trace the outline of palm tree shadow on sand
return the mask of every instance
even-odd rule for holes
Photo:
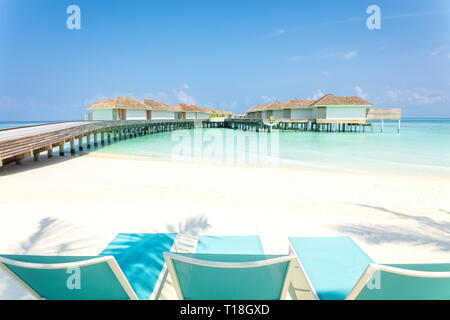
[[[78,227],[66,222],[51,217],[47,217],[40,220],[37,230],[28,238],[19,245],[20,249],[16,254],[31,255],[29,254],[44,255],[66,255],[71,252],[84,249],[89,248],[91,241],[95,242],[96,238],[81,236],[84,232]],[[0,271],[0,299],[32,299],[32,297],[18,284],[3,272]],[[1,252],[5,254],[11,254],[11,252]],[[66,239],[75,239],[70,241]]]
[[[415,222],[421,227],[425,227],[430,229],[430,231],[434,229],[434,232],[419,233],[416,228],[415,230],[402,227],[396,227],[381,225],[365,225],[361,224],[341,225],[337,227],[338,231],[355,236],[362,239],[368,243],[375,244],[379,244],[395,242],[408,243],[418,246],[423,245],[431,245],[435,246],[437,250],[445,252],[450,252],[450,223],[443,221],[436,221],[428,217],[422,216],[413,216],[379,207],[362,204],[355,205],[374,209],[384,213],[387,213],[406,220],[411,220]]]
[[[192,217],[188,217],[185,221],[181,221],[176,225],[166,225],[169,232],[178,233],[177,244],[178,244],[177,251],[184,252],[193,252],[195,249],[197,244],[198,236],[200,233],[209,229],[210,225],[207,218],[203,215]]]

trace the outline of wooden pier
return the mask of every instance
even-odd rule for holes
[[[203,122],[207,120],[125,120],[123,121],[81,121],[56,123],[0,130],[0,167],[8,163],[13,162],[20,164],[22,160],[29,157],[33,157],[35,161],[38,161],[40,156],[43,152],[47,152],[47,157],[52,158],[54,148],[58,148],[59,155],[63,156],[65,153],[65,144],[70,142],[70,154],[76,155],[75,145],[75,141],[78,140],[78,151],[80,152],[86,149],[114,141],[119,140],[133,138],[139,136],[180,129],[188,129],[196,127],[204,127]]]
[[[225,121],[225,127],[234,129],[249,130],[260,132],[266,131],[270,132],[274,129],[283,130],[307,131],[326,132],[364,132],[366,127],[371,127],[372,123],[367,123],[363,120],[338,120],[316,119],[277,119],[273,120],[261,119],[230,119]]]

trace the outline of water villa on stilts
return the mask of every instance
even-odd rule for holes
[[[381,129],[383,132],[383,125],[385,120],[394,120],[398,121],[398,132],[400,129],[401,109],[383,109],[373,108],[371,103],[361,98],[353,96],[335,96],[329,93],[317,100],[301,100],[294,98],[287,102],[280,102],[276,101],[269,104],[258,105],[248,110],[246,119],[251,120],[250,122],[264,122],[256,128],[263,131],[266,127],[269,131],[273,128],[284,130],[297,130],[327,132],[346,132],[365,131],[366,127],[372,128],[372,123],[368,121],[382,121]],[[243,124],[245,130],[247,126]]]

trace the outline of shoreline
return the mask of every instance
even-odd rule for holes
[[[135,155],[119,154],[103,152],[94,152],[84,154],[81,156],[85,156],[99,158],[125,160],[170,162],[169,163],[177,162],[189,164],[206,165],[211,165],[233,167],[235,166],[245,168],[269,168],[283,170],[289,170],[308,171],[324,173],[347,174],[379,176],[383,176],[388,177],[392,176],[405,177],[411,177],[435,179],[439,181],[443,180],[448,181],[450,177],[431,175],[418,175],[403,173],[392,173],[368,171],[360,171],[345,169],[340,169],[299,166],[273,165],[253,164],[224,162],[201,161],[180,159],[174,160],[162,157],[149,156],[143,155]]]

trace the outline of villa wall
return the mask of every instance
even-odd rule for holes
[[[291,109],[291,119],[312,119],[312,110],[310,109]]]
[[[366,107],[362,106],[364,107],[327,107],[326,115],[326,119],[333,119],[337,120],[342,119],[365,119],[366,115]]]
[[[126,120],[146,120],[147,118],[147,114],[146,110],[141,110],[127,109],[126,114]]]
[[[92,120],[113,120],[113,110],[111,109],[93,109],[92,112]]]
[[[161,110],[152,110],[152,120],[170,120],[175,119],[175,114],[173,111]]]
[[[279,119],[283,118],[283,110],[273,110],[273,113],[274,119]]]
[[[196,112],[186,112],[186,119],[193,120],[191,119],[196,119]]]
[[[197,119],[209,119],[209,114],[207,113],[202,112],[198,112],[197,115]]]
[[[261,114],[262,119],[268,119],[267,111],[262,111]]]

